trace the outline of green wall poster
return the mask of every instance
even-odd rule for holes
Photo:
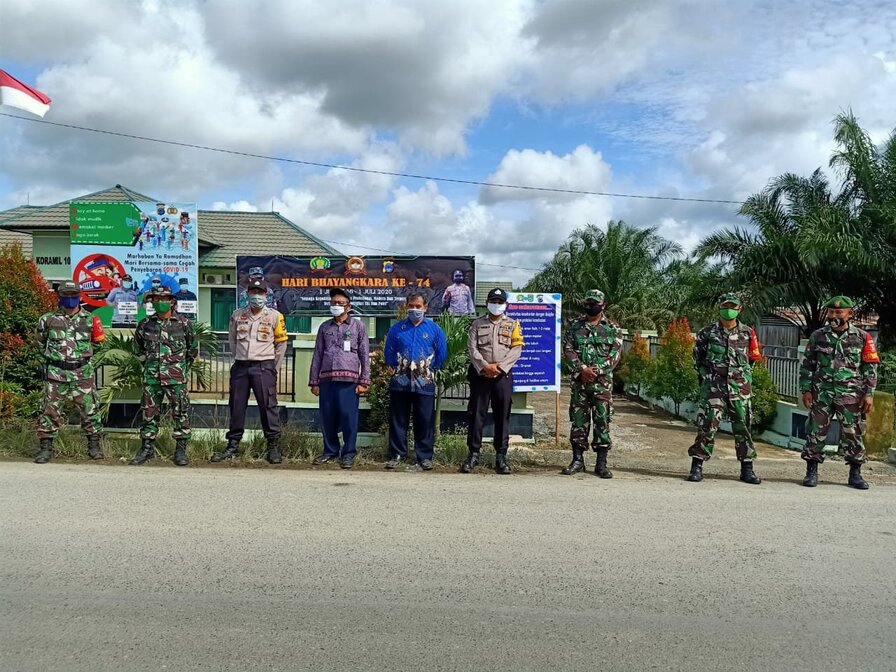
[[[177,299],[177,311],[194,319],[198,310],[197,300],[198,256],[196,206],[190,203],[115,202],[70,202],[70,227],[72,279],[80,284],[83,307],[99,315],[104,325],[119,327],[133,326],[148,313],[143,298],[154,282],[169,287]]]

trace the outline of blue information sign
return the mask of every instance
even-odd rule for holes
[[[509,293],[506,314],[520,322],[525,343],[521,357],[513,368],[513,390],[520,392],[553,391],[559,392],[561,383],[561,310],[562,294],[536,293]]]

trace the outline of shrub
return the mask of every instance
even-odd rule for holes
[[[623,356],[619,370],[619,378],[627,385],[635,386],[637,396],[641,397],[643,393],[643,388],[649,381],[649,376],[651,360],[648,343],[639,333],[635,333],[630,350]]]
[[[0,247],[0,381],[16,383],[25,394],[40,387],[41,382],[36,373],[37,368],[43,361],[36,339],[36,328],[40,315],[55,309],[58,303],[55,293],[50,290],[36,265],[23,254],[20,243]]]
[[[675,415],[680,416],[680,404],[685,401],[696,400],[699,391],[696,373],[693,364],[693,348],[694,340],[687,318],[682,318],[672,322],[662,337],[657,355],[650,369],[648,388],[653,396],[659,398],[668,398],[673,402]]]
[[[758,435],[770,427],[776,417],[778,396],[776,387],[764,361],[760,360],[753,365],[753,394],[751,402],[752,412],[752,430]]]
[[[370,356],[370,376],[371,380],[367,395],[367,399],[370,409],[368,416],[368,427],[372,431],[385,435],[389,425],[389,395],[388,390],[391,377],[391,370],[385,363],[383,355],[383,345],[381,344],[376,348],[372,350]]]

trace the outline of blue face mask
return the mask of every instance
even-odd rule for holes
[[[263,308],[266,304],[266,295],[262,294],[250,294],[248,297],[248,306],[256,308]]]
[[[418,322],[425,317],[425,310],[421,309],[408,309],[407,314],[409,319],[413,322]]]
[[[59,306],[64,309],[73,309],[79,307],[80,303],[80,297],[76,296],[59,296]]]
[[[122,284],[123,289],[130,290],[132,287],[132,282],[128,281],[124,281]]]

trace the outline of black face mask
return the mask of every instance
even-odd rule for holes
[[[831,317],[827,319],[827,321],[829,326],[833,328],[837,328],[848,324],[848,320],[840,318]]]
[[[586,304],[584,308],[584,313],[590,317],[595,317],[600,315],[603,311],[604,306],[597,304]]]

